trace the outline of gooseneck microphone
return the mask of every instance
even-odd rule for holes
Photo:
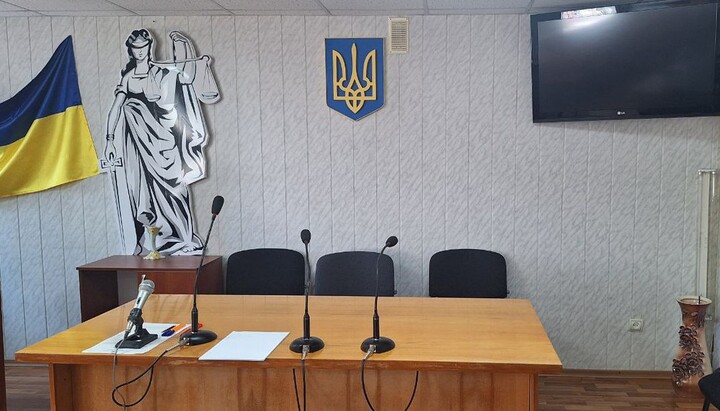
[[[202,265],[207,251],[209,238],[216,218],[220,212],[224,204],[224,198],[221,196],[216,196],[213,200],[211,212],[212,216],[210,224],[202,252],[200,261],[196,270],[196,274],[194,287],[193,306],[191,313],[191,329],[180,336],[180,341],[188,345],[201,345],[212,341],[217,338],[217,334],[208,330],[199,330],[197,303],[198,286],[198,282]]]
[[[398,242],[398,238],[394,236],[390,236],[386,241],[385,245],[382,249],[378,256],[376,264],[376,285],[374,305],[373,326],[373,336],[364,340],[360,347],[363,352],[369,352],[370,346],[374,346],[374,352],[381,353],[389,351],[395,348],[395,344],[393,340],[387,337],[380,337],[380,326],[377,306],[379,293],[379,270],[380,260],[383,255],[386,248],[394,247]]]
[[[308,246],[312,235],[308,229],[303,229],[301,232],[301,239],[305,246],[305,258],[307,266],[307,274],[305,284],[305,311],[303,319],[303,336],[292,341],[290,345],[290,350],[297,353],[303,352],[303,346],[309,346],[309,352],[316,352],[324,347],[324,343],[320,338],[311,336],[310,333],[310,319],[308,307],[309,292],[311,277],[311,267],[309,259]]]

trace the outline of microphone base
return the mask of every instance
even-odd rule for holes
[[[181,335],[179,340],[186,340],[188,345],[194,346],[195,345],[200,345],[211,342],[217,338],[217,334],[211,331],[207,330],[200,330],[197,332],[188,331]]]
[[[309,345],[309,352],[312,353],[320,350],[324,348],[324,342],[320,338],[311,336],[307,338],[301,337],[296,339],[292,341],[289,347],[291,351],[297,353],[301,353],[304,345]]]
[[[138,349],[142,348],[146,345],[158,338],[158,334],[150,334],[147,330],[143,328],[140,332],[133,334],[129,336],[124,340],[122,340],[115,345],[115,347],[125,349]]]
[[[375,353],[382,353],[390,351],[396,347],[394,341],[387,337],[380,337],[376,338],[370,337],[363,341],[361,345],[361,350],[364,352],[368,352],[370,344],[376,346]]]

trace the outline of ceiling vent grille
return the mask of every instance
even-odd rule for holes
[[[408,30],[409,22],[407,17],[392,17],[388,18],[389,28],[390,49],[389,50],[390,54],[406,54],[408,51]]]

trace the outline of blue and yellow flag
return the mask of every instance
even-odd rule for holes
[[[98,174],[98,161],[80,96],[72,43],[72,39],[69,35],[60,45],[44,68],[31,82],[12,98],[0,104],[0,198],[39,191]]]

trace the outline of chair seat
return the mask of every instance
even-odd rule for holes
[[[720,368],[712,373],[701,378],[698,383],[699,387],[701,391],[705,397],[711,404],[717,408],[720,408]]]
[[[376,285],[376,269],[379,253],[362,251],[352,251],[329,254],[322,256],[317,262],[315,285],[315,295],[335,295],[370,296],[375,295]],[[379,262],[379,279],[377,283],[379,295],[384,296],[391,296],[395,295],[394,282],[394,265],[390,256],[383,254]]]
[[[304,294],[305,280],[305,261],[303,255],[294,250],[269,248],[242,250],[233,254],[227,260],[226,289],[227,294],[274,295],[299,295]]]
[[[431,257],[429,265],[429,296],[434,297],[494,298],[506,298],[508,293],[507,282],[506,261],[501,254],[491,251],[475,249],[454,249],[437,252]]]

